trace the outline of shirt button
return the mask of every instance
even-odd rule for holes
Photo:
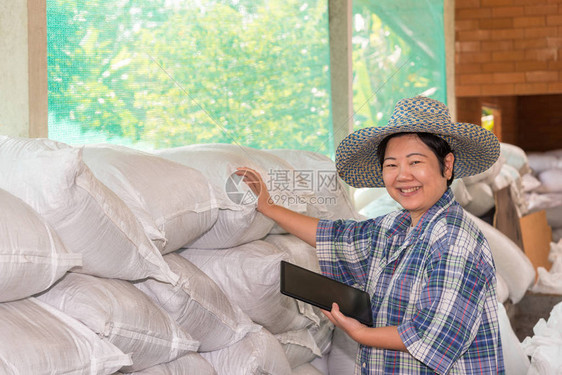
[[[364,368],[366,368],[366,364],[364,361],[362,364],[363,369]]]

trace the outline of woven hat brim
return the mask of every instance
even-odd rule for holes
[[[494,134],[486,129],[474,124],[458,122],[444,126],[438,123],[413,123],[396,126],[371,127],[361,129],[350,134],[341,142],[336,151],[336,167],[341,178],[349,185],[357,188],[370,187],[384,187],[382,175],[382,170],[376,155],[379,144],[386,137],[392,134],[403,132],[424,132],[436,134],[449,143],[455,156],[455,160],[453,170],[455,178],[460,178],[479,174],[491,167],[500,155],[500,143]]]

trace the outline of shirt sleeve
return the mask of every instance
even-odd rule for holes
[[[334,221],[322,220],[318,223],[316,239],[316,245],[320,266],[323,274],[329,277],[350,285],[359,286],[365,285],[367,281],[372,253],[371,249],[373,241],[373,230],[376,226],[373,220],[362,221],[340,220]]]
[[[428,278],[416,307],[417,311],[413,319],[403,322],[398,328],[399,333],[409,352],[416,358],[440,374],[445,374],[455,362],[470,346],[477,333],[482,320],[483,306],[493,273],[490,269],[490,265],[483,261],[481,257],[475,256],[474,248],[482,245],[470,238],[458,238],[452,245],[443,240],[432,245],[432,257],[427,269]]]

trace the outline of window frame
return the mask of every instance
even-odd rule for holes
[[[352,29],[352,0],[328,0],[330,48],[330,61],[333,139],[334,149],[346,135],[353,131],[352,49],[351,45]],[[48,137],[48,94],[47,71],[47,33],[46,0],[27,0],[28,34],[28,83],[29,137]],[[447,82],[447,99],[454,120],[456,112],[454,90],[454,0],[444,0],[446,68]]]

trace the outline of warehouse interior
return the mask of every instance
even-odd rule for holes
[[[454,196],[489,241],[498,276],[497,289],[505,369],[507,374],[558,374],[562,365],[562,193],[562,0],[330,0],[288,1],[286,8],[269,0],[201,0],[196,18],[216,21],[207,31],[192,19],[179,24],[180,15],[189,14],[190,6],[180,1],[147,2],[146,10],[127,0],[106,3],[53,0],[0,0],[0,200],[5,208],[0,216],[4,240],[0,240],[4,286],[0,288],[0,332],[15,339],[0,346],[1,373],[139,374],[265,374],[336,375],[356,372],[358,345],[330,322],[317,308],[279,293],[279,262],[285,259],[320,273],[316,250],[256,211],[256,199],[234,174],[237,167],[247,166],[258,170],[285,207],[320,219],[371,219],[402,209],[383,188],[352,188],[338,177],[334,162],[336,149],[345,136],[363,127],[385,125],[396,102],[404,96],[427,95],[448,104],[453,121],[479,125],[493,132],[501,144],[501,156],[490,169],[478,175],[457,179],[451,186]],[[92,13],[97,6],[103,13],[113,6],[131,20],[137,41],[123,30],[109,26],[116,18]],[[279,40],[263,45],[241,37],[251,35],[280,35]],[[274,23],[276,12],[295,11],[300,21]],[[218,46],[206,48],[189,39],[194,30]],[[240,52],[235,62],[222,46],[242,48],[256,44],[256,50]],[[107,55],[110,33],[123,49]],[[84,32],[80,27],[93,19],[106,26]],[[36,360],[25,354],[24,345],[43,350]],[[259,50],[274,63],[247,57]],[[167,42],[170,35],[184,41],[180,48]],[[60,346],[47,344],[47,338],[60,336]],[[148,13],[155,21],[133,24]],[[217,58],[212,62],[197,59],[207,53]],[[261,19],[267,24],[251,29],[252,21]],[[126,87],[132,77],[148,78]],[[227,66],[235,78],[221,72]],[[284,98],[278,108],[274,97]],[[288,48],[280,40],[295,43]]]

